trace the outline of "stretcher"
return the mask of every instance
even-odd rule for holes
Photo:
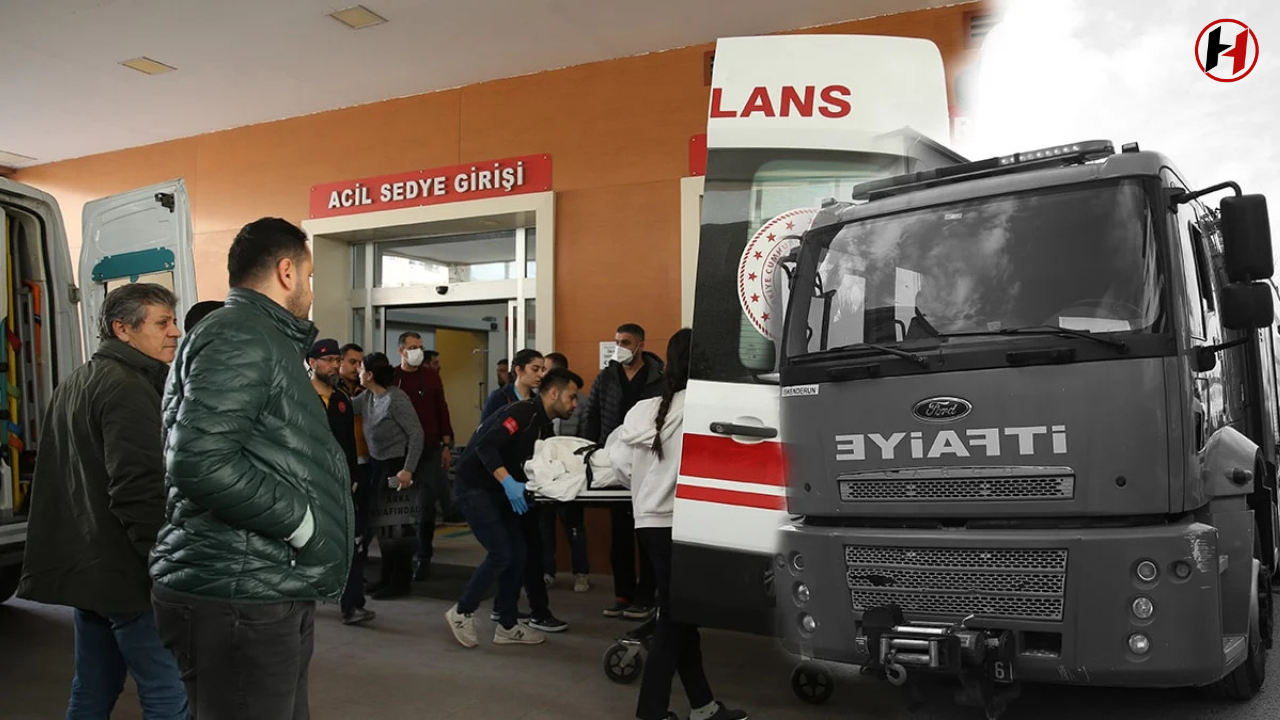
[[[608,468],[608,464],[600,465],[595,457],[605,457],[603,447],[584,441],[578,441],[585,444],[572,451],[572,456],[581,460],[581,472],[575,467],[571,474],[564,466],[558,465],[566,474],[575,475],[580,483],[585,474],[585,487],[570,500],[564,500],[545,496],[535,490],[529,493],[535,503],[565,503],[587,507],[607,507],[622,502],[631,502],[631,489],[610,482],[600,487],[600,480],[594,473],[601,468]],[[536,478],[536,470],[533,459],[525,463],[525,472],[531,484],[535,484],[532,478]],[[568,459],[568,454],[559,456]],[[612,478],[612,469],[607,472]],[[543,446],[539,445],[539,451],[543,450]]]

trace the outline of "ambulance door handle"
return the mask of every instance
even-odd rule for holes
[[[732,423],[718,422],[711,422],[710,431],[716,434],[733,436],[769,439],[777,437],[778,433],[777,429],[770,427],[752,426]]]

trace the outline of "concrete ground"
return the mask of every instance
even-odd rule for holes
[[[322,606],[318,612],[310,694],[312,717],[323,720],[450,718],[524,720],[632,718],[639,685],[616,685],[604,676],[600,659],[613,638],[634,625],[602,617],[601,610],[609,599],[607,578],[595,577],[591,593],[574,594],[563,576],[552,594],[552,610],[573,625],[571,630],[535,647],[496,647],[491,644],[493,624],[487,620],[488,601],[479,623],[482,646],[468,651],[454,641],[442,617],[451,602],[431,595],[451,595],[461,572],[419,586],[415,598],[369,603],[379,616],[369,627],[343,627],[336,606]],[[861,720],[904,720],[911,718],[894,689],[875,681],[842,673],[831,703],[819,707],[804,705],[791,694],[789,679],[792,664],[769,640],[718,632],[704,633],[705,663],[716,693],[731,704],[749,710],[753,718],[771,720],[815,720],[822,717]],[[72,622],[67,610],[13,600],[0,606],[0,718],[7,720],[51,720],[62,716],[72,672]],[[1280,663],[1273,663],[1272,684],[1248,706],[1215,703],[1192,691],[1156,692],[1030,687],[1006,716],[1009,720],[1205,720],[1273,720],[1280,717]],[[463,531],[451,538],[442,537],[437,557],[448,562],[476,556]],[[932,720],[982,718],[977,711],[934,705],[913,717]],[[141,720],[131,684],[113,716],[114,720]],[[683,717],[688,710],[677,682],[672,705]]]

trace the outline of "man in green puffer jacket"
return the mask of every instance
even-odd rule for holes
[[[245,226],[233,241],[228,260],[230,292],[225,305],[202,320],[179,347],[162,401],[167,489],[166,522],[159,534],[150,559],[155,615],[162,639],[173,652],[186,680],[191,710],[200,720],[299,720],[308,718],[307,677],[312,648],[315,601],[340,597],[352,562],[354,521],[347,464],[304,369],[304,356],[318,333],[310,321],[312,260],[303,231],[282,219],[264,218]]]

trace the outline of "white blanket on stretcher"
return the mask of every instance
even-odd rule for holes
[[[587,488],[586,452],[577,452],[592,445],[590,441],[582,438],[566,436],[556,436],[537,441],[532,458],[524,464],[528,480],[527,489],[550,499],[560,501],[571,501],[586,489],[621,488],[626,487],[612,469],[608,454],[603,448],[590,454],[592,480],[591,487]]]

